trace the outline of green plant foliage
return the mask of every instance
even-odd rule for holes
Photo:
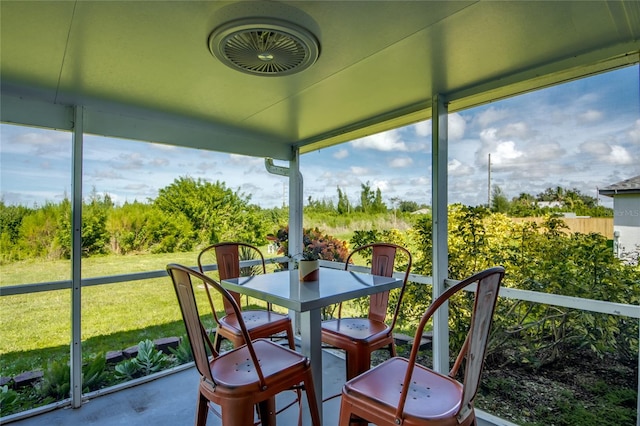
[[[6,385],[0,387],[0,416],[5,416],[13,412],[14,408],[18,403],[18,398],[19,394],[15,391],[11,389]]]
[[[176,359],[179,364],[184,364],[193,361],[194,359],[191,347],[187,336],[181,336],[179,344],[175,349],[170,347],[169,350]]]
[[[98,354],[83,365],[82,380],[83,392],[88,392],[100,389],[108,380],[108,373],[106,370],[106,359],[104,354]]]
[[[43,397],[50,397],[55,400],[59,400],[67,398],[70,396],[70,368],[68,362],[56,361],[57,362],[52,362],[44,373],[43,378],[38,387],[40,395]]]
[[[130,380],[139,377],[148,375],[159,371],[171,365],[172,363],[171,359],[157,349],[152,341],[147,339],[138,343],[138,352],[136,357],[131,359],[122,361],[116,365],[115,370],[118,377]]]
[[[258,206],[249,205],[250,196],[236,193],[226,187],[223,182],[210,183],[201,179],[196,180],[186,177],[180,177],[168,186],[159,190],[158,197],[154,200],[154,204],[168,215],[183,215],[191,222],[193,230],[198,233],[198,241],[203,244],[211,244],[223,241],[241,241],[258,244],[262,244],[266,236],[268,225]]]
[[[449,274],[451,278],[461,279],[485,268],[496,265],[505,266],[507,273],[503,285],[522,289],[622,303],[637,303],[640,297],[640,270],[638,266],[626,265],[615,258],[604,237],[597,234],[568,233],[564,223],[558,216],[550,215],[539,226],[532,222],[513,223],[506,215],[491,213],[486,208],[454,205],[449,208]],[[501,299],[495,315],[488,353],[498,353],[508,362],[525,363],[537,368],[559,359],[572,348],[585,348],[600,356],[610,352],[621,354],[628,360],[638,356],[638,323],[625,318],[527,302]],[[431,254],[431,222],[425,218],[417,220],[413,234],[417,248],[414,252],[416,272],[429,275]],[[472,300],[462,294],[450,300],[451,341],[454,349],[462,343],[465,331],[459,325],[468,322]],[[412,288],[406,294],[405,305],[416,307],[427,296],[412,294],[416,289]]]
[[[109,210],[114,206],[108,194],[101,198],[94,190],[88,203],[83,202],[82,213],[82,255],[87,256],[106,253],[109,241],[109,235],[106,228],[107,217]],[[62,215],[58,216],[58,223],[56,235],[56,240],[59,245],[62,257],[67,259],[71,257],[72,215],[71,202],[66,198],[60,205]]]
[[[135,359],[129,359],[119,362],[115,367],[115,373],[117,378],[125,380],[132,380],[137,377],[141,376],[138,365],[135,361]]]
[[[168,215],[154,205],[135,202],[133,203],[126,203],[121,207],[113,210],[108,218],[107,229],[111,236],[111,251],[118,254],[141,253],[149,252],[154,253],[166,253],[191,250],[194,242],[193,238],[194,234],[191,223],[183,214]]]

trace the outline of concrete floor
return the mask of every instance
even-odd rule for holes
[[[105,426],[128,425],[181,426],[194,424],[197,389],[199,375],[194,367],[134,387],[93,398],[77,409],[62,408],[22,420],[11,422],[9,426]],[[323,355],[323,398],[339,393],[345,378],[345,362],[342,357],[326,350]],[[338,422],[340,398],[335,398],[323,403],[323,426],[336,426]],[[296,404],[277,417],[279,425],[290,426],[297,425],[298,409]],[[516,426],[477,410],[478,426],[498,425],[503,426]],[[277,398],[277,406],[281,407],[291,400],[293,393],[288,392]],[[210,411],[208,418],[207,426],[221,426],[220,419]],[[304,426],[311,424],[308,418],[303,421]],[[8,423],[0,421],[3,425]]]
[[[194,366],[187,370],[173,374],[130,388],[95,398],[85,403],[79,409],[63,408],[22,420],[10,423],[11,426],[104,426],[127,425],[179,426],[194,424],[197,389],[199,376]],[[324,397],[338,393],[344,382],[344,360],[326,351],[323,355],[323,390]],[[335,398],[323,404],[324,419],[322,424],[335,426],[338,421],[340,398]],[[286,426],[297,424],[298,408],[295,404],[278,416],[278,424]],[[296,395],[292,392],[287,392],[277,399],[278,407],[284,405]],[[207,426],[221,426],[220,420],[214,413],[209,412]],[[310,420],[304,419],[303,425],[310,425]]]

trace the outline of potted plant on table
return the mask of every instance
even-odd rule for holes
[[[304,245],[301,259],[299,260],[298,267],[301,281],[317,281],[319,277],[319,260],[323,249],[322,245],[317,242],[319,241],[314,241],[306,242],[306,240]]]

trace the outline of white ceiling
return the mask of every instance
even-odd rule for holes
[[[305,152],[431,117],[431,97],[439,93],[449,101],[450,112],[586,75],[638,62],[640,43],[640,1],[288,1],[284,2],[160,1],[0,1],[0,34],[1,120],[7,122],[72,129],[72,105],[84,106],[86,132],[288,160],[295,145]],[[227,21],[247,17],[274,17],[293,22],[313,32],[319,41],[321,52],[317,63],[301,73],[282,77],[250,76],[227,67],[209,53],[207,41],[212,30]]]

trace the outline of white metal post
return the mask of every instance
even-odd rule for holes
[[[288,255],[292,257],[302,252],[302,241],[303,211],[302,207],[303,199],[303,181],[299,165],[299,150],[294,147],[293,157],[290,161],[290,165],[288,174],[289,180],[289,224],[288,247]],[[293,319],[293,326],[296,334],[300,334],[300,315],[291,310],[290,315]],[[289,269],[293,269],[294,263],[289,261]]]
[[[447,179],[448,149],[448,109],[443,97],[438,94],[432,98],[432,220],[433,230],[432,234],[433,242],[433,295],[434,300],[445,291],[444,283],[448,275],[448,190]],[[437,312],[433,320],[433,368],[439,372],[448,372],[449,368],[448,306],[445,302]]]
[[[83,120],[84,110],[82,106],[76,106],[74,113],[73,144],[72,173],[72,198],[71,202],[72,222],[71,249],[71,263],[72,267],[71,276],[72,285],[71,290],[71,343],[70,348],[71,404],[73,408],[80,408],[82,401],[82,354],[81,311],[81,278],[82,208],[83,132],[84,124]]]

